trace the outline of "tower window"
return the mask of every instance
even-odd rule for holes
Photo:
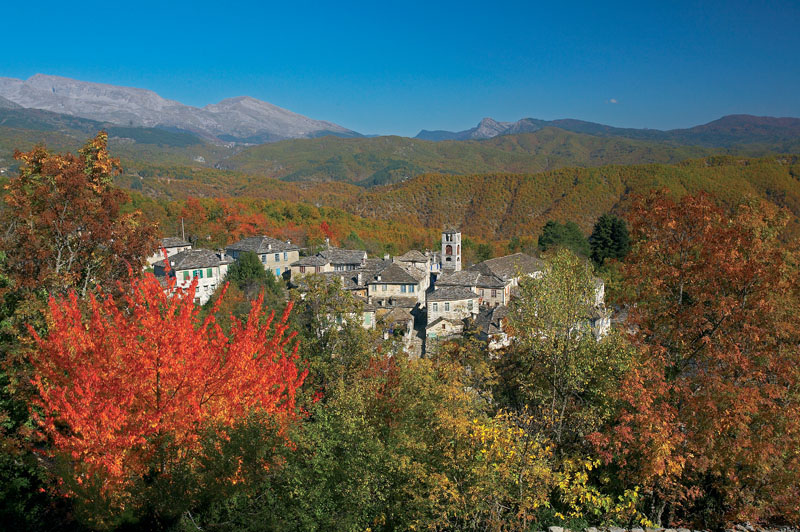
[[[453,251],[452,245],[447,245],[445,249],[445,253],[448,255],[452,255]]]

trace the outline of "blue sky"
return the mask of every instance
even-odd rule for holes
[[[415,135],[421,129],[465,130],[487,115],[499,120],[576,118],[625,127],[675,128],[693,126],[731,113],[800,117],[800,2],[683,1],[637,2],[388,2],[167,2],[44,2],[15,2],[5,8],[0,76],[24,78],[39,72],[105,83],[150,88],[165,97],[200,106],[233,96],[250,95],[314,118],[329,120],[364,133]]]

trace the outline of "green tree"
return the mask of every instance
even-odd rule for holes
[[[538,240],[538,244],[540,251],[546,251],[556,247],[564,247],[571,250],[576,254],[583,256],[588,256],[590,251],[588,242],[578,226],[574,222],[570,221],[563,224],[550,220],[544,226]]]
[[[602,265],[607,258],[620,260],[624,258],[630,250],[630,239],[628,229],[625,221],[618,217],[611,214],[603,214],[594,225],[593,231],[589,238],[589,242],[591,249],[591,258],[598,265]]]
[[[592,330],[590,319],[596,314],[594,277],[590,264],[566,249],[560,248],[548,263],[541,279],[524,279],[520,284],[520,296],[513,301],[509,318],[515,341],[501,365],[502,393],[510,407],[519,408],[526,407],[539,416],[543,433],[558,445],[581,444],[582,436],[593,431],[608,414],[608,393],[621,376],[631,355],[623,342],[613,334],[598,341]]]
[[[255,283],[267,284],[267,271],[255,252],[247,251],[240,254],[237,260],[228,269],[227,280],[238,284],[240,288]]]

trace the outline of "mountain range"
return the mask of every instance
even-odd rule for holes
[[[0,78],[0,108],[9,108],[9,102],[25,108],[37,109],[130,127],[155,127],[190,132],[209,140],[255,144],[293,138],[310,138],[323,135],[360,136],[355,132],[331,122],[312,119],[263,101],[246,96],[231,98],[199,108],[164,98],[151,90],[87,82],[56,76],[37,74],[28,79]]]
[[[796,144],[800,133],[800,118],[788,118],[761,117],[741,114],[726,116],[712,122],[690,128],[668,130],[621,128],[573,119],[562,119],[549,121],[530,118],[526,118],[513,122],[499,122],[491,118],[484,118],[473,128],[457,132],[438,130],[433,131],[421,130],[414,138],[433,141],[458,140],[485,140],[499,136],[535,132],[548,127],[553,127],[576,133],[607,137],[616,137],[661,142],[672,142],[677,144],[727,148],[742,144]]]

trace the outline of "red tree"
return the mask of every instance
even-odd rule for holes
[[[800,512],[796,502],[800,499],[800,370],[800,329],[796,318],[799,305],[796,260],[794,249],[777,239],[786,219],[764,205],[743,205],[733,216],[722,211],[708,195],[686,196],[677,203],[661,192],[635,201],[628,215],[635,244],[624,271],[632,307],[631,321],[642,356],[619,389],[623,407],[619,423],[607,438],[598,437],[624,466],[629,481],[649,488],[655,518],[676,521],[687,518],[706,520],[706,526],[726,521],[776,517],[796,519]]]
[[[215,321],[216,308],[203,321],[193,301],[195,291],[165,290],[151,274],[134,281],[121,301],[103,294],[90,298],[85,316],[74,292],[64,299],[50,298],[50,331],[44,339],[34,333],[36,347],[30,358],[36,372],[34,383],[40,397],[35,401],[34,416],[43,434],[50,439],[50,454],[68,458],[77,485],[90,481],[105,496],[124,500],[127,490],[146,475],[167,475],[176,467],[192,469],[193,453],[198,450],[202,432],[211,427],[224,431],[251,413],[261,413],[274,426],[283,427],[295,414],[295,393],[307,374],[298,370],[295,335],[287,331],[291,302],[279,320],[264,316],[261,301],[254,302],[246,324],[235,320],[227,337]]]

